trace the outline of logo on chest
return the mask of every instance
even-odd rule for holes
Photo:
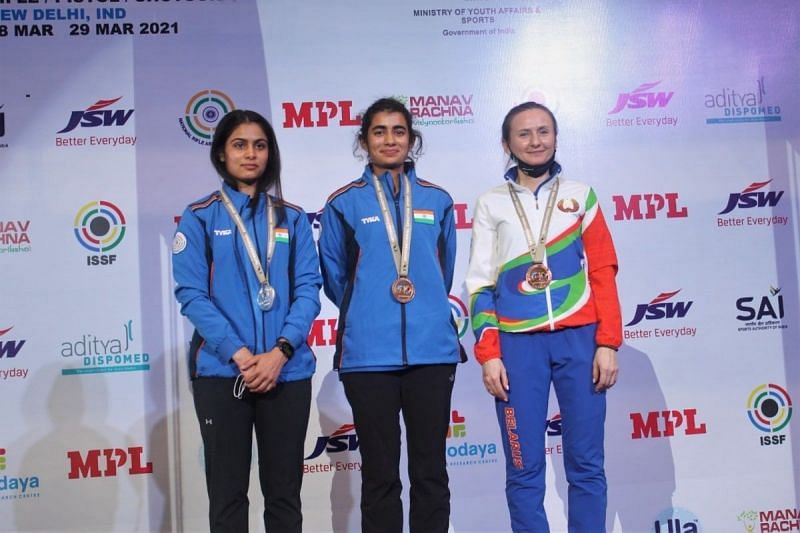
[[[370,224],[380,222],[380,217],[378,216],[368,216],[370,217],[365,217],[361,218],[362,225],[363,224]]]
[[[215,237],[216,236],[228,236],[232,235],[232,230],[230,229],[226,229],[222,230],[214,230]]]

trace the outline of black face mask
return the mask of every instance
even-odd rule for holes
[[[555,149],[553,154],[549,160],[539,165],[529,165],[520,160],[520,159],[511,152],[511,159],[523,173],[533,178],[537,178],[549,172],[555,162]]]

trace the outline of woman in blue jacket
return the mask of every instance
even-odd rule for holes
[[[260,483],[265,505],[264,520],[267,531],[302,531],[300,495],[304,444],[310,409],[312,375],[315,369],[315,358],[306,341],[311,324],[319,311],[320,267],[306,213],[281,198],[280,156],[273,128],[259,113],[237,109],[224,117],[216,129],[210,151],[211,162],[223,181],[222,188],[186,207],[173,242],[173,269],[180,310],[196,327],[190,347],[190,363],[194,401],[203,440],[211,531],[248,531],[248,492],[253,427],[257,438]]]
[[[332,194],[324,208],[319,246],[325,292],[340,310],[334,366],[339,371],[354,418],[362,460],[362,532],[401,532],[403,521],[399,468],[401,439],[399,417],[402,410],[406,428],[410,492],[410,531],[443,532],[448,530],[450,503],[446,458],[446,440],[456,365],[462,357],[448,298],[453,278],[456,244],[452,199],[443,189],[416,176],[411,154],[418,155],[421,144],[419,133],[412,128],[412,116],[400,101],[386,98],[374,102],[364,114],[357,139],[358,147],[366,151],[369,161],[362,176]]]

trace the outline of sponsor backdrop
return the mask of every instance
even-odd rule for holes
[[[177,217],[185,205],[219,186],[206,152],[219,117],[233,108],[253,108],[271,117],[284,159],[284,189],[287,199],[304,207],[318,232],[318,215],[329,193],[360,174],[364,161],[353,156],[354,133],[363,109],[378,96],[395,95],[409,106],[426,143],[418,173],[448,189],[455,200],[459,251],[451,304],[467,351],[473,344],[463,282],[469,251],[472,206],[478,194],[499,182],[506,162],[499,142],[501,121],[508,107],[531,98],[548,104],[560,120],[558,155],[567,175],[594,185],[618,247],[625,344],[620,351],[621,380],[607,398],[608,530],[669,532],[798,530],[799,449],[794,401],[800,396],[798,300],[800,119],[799,6],[794,2],[554,2],[546,0],[460,0],[387,2],[1,0],[0,5],[0,380],[0,530],[204,531],[207,511],[201,445],[185,362],[191,326],[180,316],[172,295],[171,243]],[[307,531],[358,531],[359,444],[337,375],[331,371],[338,313],[325,299],[308,338],[319,360],[307,440],[303,499]],[[492,401],[483,390],[477,363],[459,366],[447,445],[454,531],[508,531],[504,494],[504,465]],[[554,530],[566,530],[560,413],[554,397],[543,425],[549,469],[546,505]],[[251,529],[259,530],[260,497],[254,477]]]

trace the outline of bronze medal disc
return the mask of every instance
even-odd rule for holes
[[[526,273],[526,280],[531,287],[538,290],[542,290],[548,287],[553,278],[550,270],[546,265],[539,263],[535,263],[529,267]]]
[[[392,283],[391,290],[392,294],[397,301],[401,303],[408,303],[415,297],[415,288],[413,283],[406,277],[399,277]]]

